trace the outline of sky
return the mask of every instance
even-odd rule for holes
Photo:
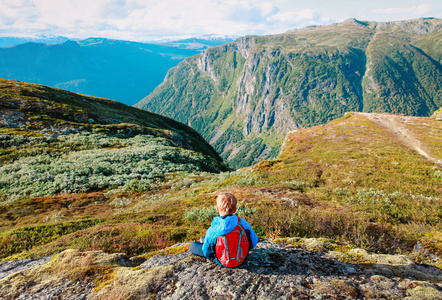
[[[139,41],[149,41],[170,38],[181,38],[211,34],[243,36],[282,33],[288,30],[313,25],[325,25],[343,21],[350,18],[367,21],[390,21],[412,19],[422,17],[431,17],[442,18],[442,1],[438,0],[332,0],[275,0],[271,1],[267,0],[0,0],[0,36],[17,36],[58,35],[74,38],[100,37]]]

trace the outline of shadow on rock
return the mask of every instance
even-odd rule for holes
[[[267,245],[263,244],[250,252],[246,262],[240,268],[256,274],[269,275],[317,275],[326,276],[331,275],[338,276],[343,275],[345,276],[360,273],[361,269],[360,266],[342,262],[325,257],[325,253],[306,250],[301,248],[294,248],[290,249],[275,246],[275,244]]]

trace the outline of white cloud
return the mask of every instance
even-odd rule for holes
[[[297,21],[302,20],[302,24],[318,20],[318,16],[308,10],[280,12],[280,8],[269,0],[173,0],[93,0],[2,0],[0,4],[0,31],[5,32],[16,33],[20,32],[37,33],[50,33],[77,37],[100,36],[131,39],[144,39],[157,36],[186,35],[193,35],[217,33],[222,34],[251,34],[275,32],[279,30],[286,30],[297,25]]]
[[[325,24],[330,23],[331,20],[329,18],[323,17],[317,12],[311,9],[305,9],[298,11],[289,11],[279,12],[275,14],[268,18],[269,23],[274,24],[275,29],[279,30],[280,33],[289,29],[303,27],[311,25],[321,25]]]
[[[406,7],[393,7],[373,10],[373,12],[377,14],[402,15],[410,14],[419,15],[423,15],[427,14],[432,11],[431,10],[432,6],[428,4],[422,4],[422,5]]]
[[[311,25],[322,25],[344,18],[356,17],[353,2],[349,0],[337,0],[331,4],[328,0],[317,0],[306,2],[286,0],[94,0],[0,0],[0,32],[4,35],[32,34],[47,33],[83,38],[94,36],[125,39],[144,40],[169,36],[184,36],[210,34],[214,33],[235,35],[280,33],[290,29]],[[355,4],[358,10],[375,13],[382,16],[397,17],[406,14],[411,16],[433,12],[436,0],[426,0],[429,4],[409,5],[410,0],[401,7],[387,6],[390,0],[373,0],[368,2]]]

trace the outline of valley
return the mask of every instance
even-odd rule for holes
[[[442,26],[439,18],[380,23],[351,20],[333,25],[307,28],[272,36],[247,36],[230,43],[210,48],[186,59],[168,71],[165,81],[135,107],[112,100],[80,94],[49,86],[0,78],[0,299],[76,298],[89,299],[148,299],[246,298],[273,299],[286,298],[379,299],[442,299],[442,160],[441,55],[438,43]],[[247,219],[261,240],[243,265],[235,269],[222,268],[207,260],[190,254],[189,243],[202,237],[216,215],[215,198],[219,192],[231,192],[238,198],[238,215]]]
[[[232,43],[210,48],[197,55],[188,58],[169,71],[166,80],[136,106],[168,116],[195,128],[205,139],[209,141],[231,167],[238,168],[252,165],[263,159],[275,158],[278,154],[286,132],[294,129],[324,124],[351,111],[374,113],[389,113],[413,116],[429,116],[442,105],[441,56],[441,20],[429,18],[385,23],[368,22],[351,19],[333,25],[309,27],[276,35],[243,37]]]
[[[116,100],[132,106],[149,93],[162,82],[168,70],[185,58],[197,54],[208,46],[232,41],[229,37],[220,38],[208,36],[204,39],[186,40],[167,43],[146,43],[98,38],[90,38],[83,40],[71,40],[61,37],[28,39],[22,38],[6,38],[0,39],[0,78],[4,78],[42,84],[79,93]]]

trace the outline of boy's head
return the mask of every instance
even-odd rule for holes
[[[229,193],[219,193],[216,199],[217,201],[217,210],[220,215],[221,216],[225,216],[230,215],[236,212],[236,210],[237,200],[235,196]]]

